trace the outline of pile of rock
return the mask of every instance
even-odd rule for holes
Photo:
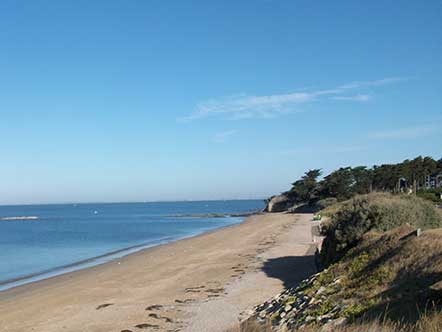
[[[266,302],[257,306],[248,313],[250,317],[247,321],[249,324],[252,320],[255,325],[272,326],[272,331],[283,332],[295,330],[301,330],[307,326],[312,325],[318,325],[322,326],[322,331],[332,331],[334,327],[345,324],[346,320],[343,314],[345,307],[340,304],[332,304],[327,299],[327,294],[335,287],[339,285],[341,279],[337,278],[330,284],[330,287],[318,286],[317,280],[321,273],[317,273],[304,281],[297,287],[287,289]]]

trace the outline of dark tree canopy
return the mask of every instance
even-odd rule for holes
[[[357,194],[364,194],[375,191],[398,192],[408,190],[412,190],[416,192],[423,192],[428,191],[428,178],[442,174],[442,159],[436,160],[431,157],[422,157],[420,156],[412,160],[405,160],[401,163],[395,164],[385,164],[369,168],[365,166],[349,167],[340,168],[332,172],[319,181],[321,174],[321,169],[315,169],[307,171],[301,178],[293,183],[291,189],[286,193],[293,201],[298,203],[302,202],[311,204],[320,199],[329,198],[335,198],[338,200],[345,200]],[[436,192],[442,191],[442,188],[430,189]]]
[[[298,202],[309,202],[315,199],[318,194],[318,183],[317,179],[321,174],[321,170],[319,169],[308,170],[300,179],[292,184],[292,188],[288,193],[290,197],[294,200]]]

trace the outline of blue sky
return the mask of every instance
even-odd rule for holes
[[[169,200],[233,198],[261,198],[284,190],[308,168],[321,168],[326,172],[341,166],[395,162],[421,155],[442,158],[442,2],[436,1],[176,1],[2,0],[0,7],[0,204],[60,202]]]

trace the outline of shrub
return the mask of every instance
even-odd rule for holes
[[[439,203],[442,201],[440,197],[441,193],[440,190],[425,190],[427,191],[422,191],[417,193],[418,196],[422,198],[430,201],[435,203]]]
[[[319,210],[321,210],[333,205],[337,203],[338,202],[337,198],[331,197],[330,198],[326,198],[319,200],[316,204]]]
[[[341,204],[338,210],[331,215],[331,222],[324,226],[323,231],[325,237],[321,252],[321,256],[325,266],[340,259],[348,250],[357,245],[365,233],[371,230],[382,231],[386,231],[405,224],[409,224],[415,227],[424,229],[442,227],[442,217],[433,204],[418,197],[402,195],[394,195],[383,193],[375,193],[371,194],[357,196]]]

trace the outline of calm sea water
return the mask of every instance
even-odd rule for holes
[[[48,205],[0,206],[0,218],[17,217],[38,217],[38,220],[0,220],[0,291],[18,285],[105,262],[144,248],[172,241],[241,222],[245,218],[234,215],[263,209],[264,203],[260,200],[234,200],[224,201],[133,203]],[[217,214],[215,218],[212,214]]]

